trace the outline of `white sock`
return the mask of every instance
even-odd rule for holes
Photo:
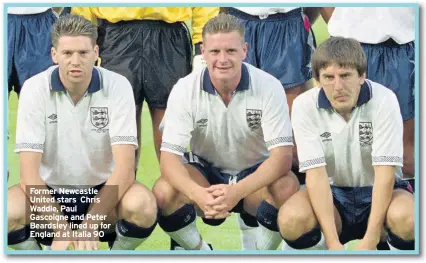
[[[321,237],[319,242],[315,245],[311,247],[303,249],[298,249],[301,250],[327,250],[327,245],[326,247],[325,239],[322,232],[321,233]],[[291,247],[283,240],[282,250],[298,250]],[[345,248],[346,250],[346,247]]]
[[[116,224],[116,232],[117,236],[111,249],[109,250],[134,250],[146,240],[148,238],[136,238],[123,236],[118,230]]]
[[[256,247],[257,250],[277,250],[282,240],[282,238],[279,232],[270,230],[262,225],[263,224],[259,224],[257,236]]]
[[[257,235],[258,227],[253,227],[247,226],[241,218],[240,215],[237,215],[237,220],[241,234],[241,238],[242,250],[256,250],[256,239]]]
[[[43,250],[52,250],[51,246],[46,246],[48,245],[44,246]]]
[[[183,249],[188,250],[193,250],[199,245],[201,241],[203,241],[200,250],[211,250],[209,246],[206,244],[204,240],[202,240],[198,230],[196,226],[196,220],[193,221],[193,222],[183,228],[173,232],[166,232],[169,236],[177,242]]]
[[[200,248],[200,250],[211,250],[210,246],[204,241],[206,240],[202,240],[202,244]],[[175,250],[186,250],[183,247],[179,246],[175,246],[174,249]]]
[[[41,250],[41,248],[40,246],[35,239],[36,238],[30,237],[29,238],[22,242],[17,244],[11,245],[9,245],[9,247],[15,250]]]
[[[210,246],[204,241],[206,240],[202,240],[202,244],[200,248],[200,250],[211,250]]]

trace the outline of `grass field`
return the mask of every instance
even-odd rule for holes
[[[159,166],[156,157],[153,143],[151,122],[148,109],[144,106],[142,117],[142,152],[139,164],[137,179],[151,189],[155,181],[159,176]],[[227,219],[225,223],[218,227],[211,227],[206,225],[198,218],[197,224],[201,234],[205,240],[213,245],[215,250],[239,250],[241,246],[239,235],[239,231],[235,215]],[[14,153],[16,122],[16,117],[18,100],[16,94],[12,93],[9,100],[8,113],[10,138],[8,142],[8,165],[10,172],[9,186],[13,185],[19,182],[19,169],[18,156]],[[157,226],[153,234],[137,249],[144,250],[169,250],[169,237]],[[313,28],[316,38],[318,44],[325,40],[328,36],[325,23],[320,17],[317,22],[313,25]],[[101,246],[106,249],[106,243]]]

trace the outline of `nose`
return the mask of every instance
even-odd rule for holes
[[[227,61],[227,53],[225,52],[220,52],[219,57],[219,62],[223,62],[222,63]]]
[[[73,54],[71,58],[71,64],[74,65],[79,65],[80,63],[80,57],[78,53],[76,52],[74,53]]]
[[[334,80],[334,89],[337,90],[342,90],[343,88],[343,81],[340,77],[336,77]]]

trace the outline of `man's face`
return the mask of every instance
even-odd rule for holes
[[[247,44],[244,44],[239,33],[236,31],[228,33],[206,34],[202,48],[202,53],[203,57],[206,62],[211,78],[220,81],[232,81],[240,77],[242,63],[246,56],[247,52]]]
[[[319,74],[319,85],[323,88],[326,95],[332,106],[337,112],[342,113],[350,113],[357,102],[360,91],[361,86],[365,80],[365,74],[359,77],[358,71],[354,68],[345,67],[341,67],[334,63],[323,69],[320,69]]]
[[[52,47],[51,52],[53,62],[59,65],[59,70],[61,78],[65,85],[68,84],[75,85],[81,83],[86,83],[90,79],[94,64],[98,57],[99,49],[97,45],[93,46],[92,41],[89,37],[83,36],[61,36],[58,40],[57,48]]]

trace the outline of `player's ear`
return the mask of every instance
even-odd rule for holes
[[[52,60],[55,64],[59,63],[57,62],[57,58],[56,55],[57,57],[57,52],[54,46],[53,48],[52,46],[51,51],[51,56]]]
[[[248,44],[245,42],[243,45],[242,49],[243,51],[242,59],[244,60],[246,57],[247,56]]]
[[[94,50],[95,54],[95,58],[94,61],[96,62],[98,60],[99,54],[99,46],[97,45],[95,45]]]
[[[364,72],[360,77],[360,85],[364,84],[366,77],[366,73]]]

